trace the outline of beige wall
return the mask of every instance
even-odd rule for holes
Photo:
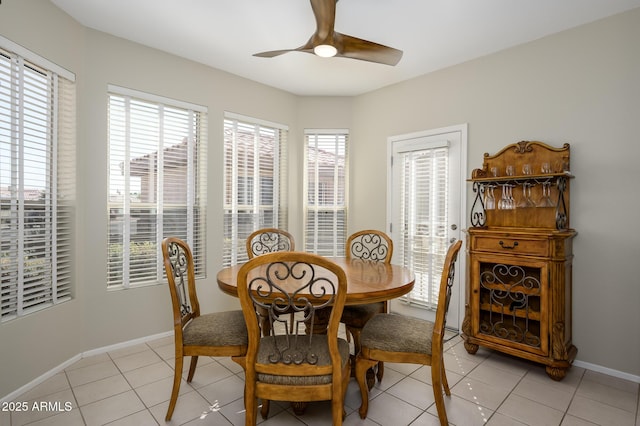
[[[78,207],[75,299],[69,303],[0,325],[0,398],[16,390],[72,357],[85,351],[171,330],[170,301],[166,286],[152,286],[122,291],[106,291],[107,183],[107,84],[113,84],[206,106],[209,113],[208,175],[207,254],[208,278],[197,283],[202,308],[205,312],[239,307],[237,300],[218,292],[215,275],[222,262],[222,205],[213,200],[222,200],[222,120],[225,110],[293,126],[296,121],[298,99],[291,94],[82,27],[46,0],[4,0],[0,6],[0,34],[5,37],[75,73],[78,87]]]
[[[632,123],[640,117],[640,53],[633,41],[640,39],[640,9],[355,98],[298,97],[254,82],[81,27],[45,0],[4,0],[0,6],[0,34],[76,73],[78,85],[78,198],[76,296],[72,302],[0,325],[0,399],[71,358],[85,351],[170,330],[169,297],[164,285],[114,292],[106,291],[107,84],[114,84],[207,106],[209,110],[209,165],[207,257],[208,278],[197,283],[204,312],[237,306],[237,301],[218,292],[214,277],[221,264],[222,184],[222,119],[224,110],[290,125],[290,229],[301,242],[301,160],[304,128],[350,128],[351,134],[350,228],[385,227],[385,198],[377,188],[386,188],[386,141],[388,136],[469,122],[469,163],[466,174],[481,164],[482,154],[523,139],[538,139],[554,145],[572,143],[572,169],[577,177],[572,184],[572,225],[580,232],[575,243],[574,279],[574,338],[580,361],[640,377],[640,340],[636,330],[640,323],[640,289],[633,261],[640,256],[637,214],[640,204],[636,182],[640,181],[638,137],[632,133]]]
[[[294,122],[296,98],[290,94],[138,45],[87,29],[85,36],[87,48],[82,52],[85,64],[80,98],[85,104],[79,118],[81,131],[79,157],[87,160],[84,164],[85,169],[79,171],[82,183],[81,194],[86,202],[80,201],[85,210],[82,216],[88,220],[79,230],[81,237],[81,252],[88,254],[79,276],[98,277],[86,288],[85,345],[90,348],[169,330],[171,325],[167,312],[169,301],[167,289],[162,285],[122,291],[106,291],[103,277],[106,270],[106,259],[103,249],[106,245],[106,193],[99,188],[107,188],[106,173],[95,173],[95,170],[106,170],[107,144],[107,98],[106,89],[108,83],[208,106],[209,125],[208,167],[207,264],[208,278],[198,283],[201,304],[204,311],[220,310],[237,305],[237,300],[222,295],[217,289],[215,274],[222,264],[222,205],[215,200],[222,200],[223,179],[222,156],[222,120],[225,110],[286,124]],[[135,328],[129,325],[134,320]]]
[[[354,106],[352,161],[381,164],[387,136],[468,123],[468,178],[472,169],[481,167],[484,152],[495,153],[505,145],[522,140],[539,140],[558,147],[567,142],[571,144],[572,170],[576,177],[571,184],[571,224],[579,233],[574,242],[573,311],[573,341],[578,349],[577,360],[640,376],[640,282],[637,263],[640,258],[640,222],[637,218],[640,210],[640,140],[636,126],[640,118],[640,8],[628,13],[587,25],[402,83],[356,98]],[[376,189],[384,186],[386,177],[367,167],[352,169],[351,217],[359,221],[366,217],[380,228],[385,224],[384,202]]]
[[[70,302],[20,319],[0,324],[0,398],[15,390],[85,349],[83,338],[77,338],[82,335],[82,320],[84,311],[83,298],[84,291],[80,285],[75,288],[76,298]],[[51,61],[77,73],[82,70],[83,64],[82,57],[78,54],[83,48],[83,30],[67,15],[62,14],[47,1],[14,1],[2,1],[0,8],[0,34],[18,44],[44,56]],[[38,36],[33,25],[25,25],[25,19],[36,19],[40,33],[52,33],[55,37],[46,37]]]

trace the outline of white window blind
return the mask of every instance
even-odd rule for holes
[[[226,112],[224,123],[224,219],[223,266],[229,266],[244,262],[249,259],[246,252],[246,238],[255,230],[267,227],[286,229],[287,220],[286,159],[286,143],[288,131],[286,126],[232,114]]]
[[[0,321],[5,321],[70,300],[72,296],[75,198],[75,75],[0,37],[0,278]]]
[[[416,279],[414,289],[403,300],[435,310],[437,304],[439,287],[444,261],[449,244],[448,239],[448,145],[425,149],[403,152],[394,157],[394,167],[400,167],[401,178],[396,181],[393,189],[401,198],[399,219],[401,221],[393,226],[399,226],[401,239],[394,242],[394,254],[400,257],[399,262],[414,271]]]
[[[111,287],[162,283],[164,272],[161,247],[163,237],[174,236],[187,240],[193,254],[196,277],[205,277],[206,151],[206,135],[207,123],[206,108],[114,86],[109,86],[109,188],[108,272],[107,285]]]
[[[304,233],[304,243],[305,251],[325,256],[343,256],[345,252],[347,216],[347,154],[348,130],[305,130],[305,199],[304,212],[305,216]]]

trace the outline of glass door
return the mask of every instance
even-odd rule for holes
[[[442,269],[449,244],[459,239],[463,228],[464,196],[462,175],[466,170],[463,161],[466,144],[466,125],[464,125],[390,138],[391,169],[389,175],[389,229],[394,242],[394,252],[393,263],[401,264],[410,268],[417,278],[413,291],[401,299],[392,302],[390,310],[434,320]],[[447,320],[447,327],[458,329],[461,316],[461,285],[464,272],[463,261],[464,256],[460,256],[457,266],[455,282]]]

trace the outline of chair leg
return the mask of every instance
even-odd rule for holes
[[[360,337],[362,329],[353,327],[347,327],[348,332],[347,335],[351,335],[353,337],[354,347],[354,358],[358,358],[357,357],[361,349]],[[377,372],[372,369],[369,375],[370,379],[368,382],[369,385],[368,388],[371,389],[375,383],[375,377],[377,376],[379,383],[382,379],[384,371],[384,367],[383,362],[377,362],[378,371]],[[375,366],[377,364],[372,364]]]
[[[443,387],[446,395],[448,396],[452,395],[451,394],[449,386],[447,379],[444,363],[443,361],[442,366],[442,372],[441,374]]]
[[[361,405],[359,411],[361,419],[365,419],[367,415],[368,409],[368,401],[369,389],[367,383],[367,371],[374,366],[378,362],[375,360],[371,360],[366,358],[362,358],[360,353],[356,358],[356,363],[355,367],[356,379],[358,383],[360,389],[361,395]]]
[[[351,370],[352,366],[351,364],[351,360],[349,360],[348,364],[343,370],[343,374],[341,388],[342,395],[341,399],[342,413],[342,419],[346,418],[346,411],[344,408],[345,404],[346,394],[350,380],[351,376]]]
[[[174,380],[170,399],[168,409],[166,414],[165,421],[170,421],[176,405],[180,387],[181,381],[182,372],[183,364],[183,357],[181,356],[175,358]]]
[[[266,420],[268,417],[270,406],[270,400],[262,399],[261,416],[262,418]]]
[[[245,399],[245,426],[255,426],[257,422],[257,400],[254,396]]]
[[[189,370],[187,378],[187,383],[191,383],[192,380],[195,373],[196,368],[198,360],[198,356],[192,356],[191,358]]]
[[[384,364],[381,360],[380,362],[378,362],[377,372],[376,377],[377,375],[378,382],[381,382],[384,374]]]
[[[344,415],[344,406],[342,402],[342,398],[340,397],[333,396],[331,403],[332,407],[332,426],[342,426]]]
[[[353,337],[354,345],[354,355],[357,356],[360,351],[361,347],[360,338],[361,329],[352,327],[346,327],[347,332],[346,335],[349,342],[351,336]],[[384,374],[384,366],[383,362],[378,362],[377,370],[376,375],[378,382],[381,382]]]
[[[356,355],[357,356],[360,351],[361,347],[360,342],[360,335],[361,329],[357,328],[349,327],[347,327],[347,335],[351,335],[353,337],[354,347],[354,355]]]
[[[267,309],[263,308],[258,308],[259,310],[260,316],[259,314],[260,327],[262,332],[262,336],[269,336],[271,333],[271,326],[270,322],[268,318],[268,313]]]
[[[245,368],[245,377],[244,396],[245,418],[245,426],[255,426],[257,421],[258,399],[256,395],[256,379],[255,375],[251,376],[251,371],[247,371]]]
[[[444,403],[443,393],[442,390],[443,386],[442,379],[442,374],[443,364],[437,361],[437,365],[431,364],[432,385],[437,412],[440,422],[441,426],[448,426],[448,420]],[[448,389],[448,383],[447,386]]]

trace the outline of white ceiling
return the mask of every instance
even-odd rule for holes
[[[273,58],[259,58],[251,55],[258,52],[302,46],[315,30],[315,20],[308,0],[173,0],[50,0],[85,26],[186,58],[299,95],[356,95],[421,75],[640,6],[640,0],[340,0],[337,4],[335,31],[404,50],[404,56],[396,67],[343,58],[321,58],[303,52],[294,52]]]

